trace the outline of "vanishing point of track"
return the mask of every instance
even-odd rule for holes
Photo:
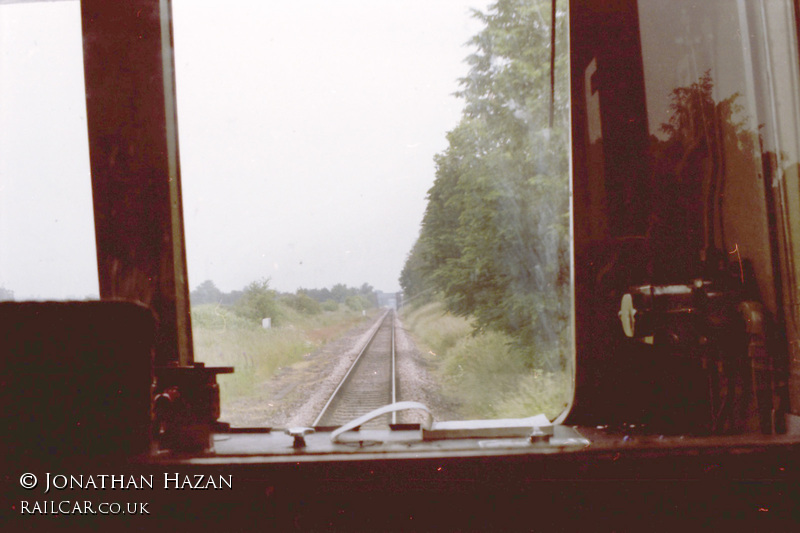
[[[394,311],[389,310],[379,319],[380,324],[364,346],[354,362],[314,422],[313,426],[340,426],[377,408],[396,401],[395,348]],[[395,421],[392,415],[387,414],[368,423],[363,427],[384,427]]]

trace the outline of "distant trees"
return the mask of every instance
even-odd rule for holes
[[[2,286],[0,286],[0,301],[14,301],[14,291],[13,291]]]
[[[243,295],[243,291],[239,290],[235,290],[227,293],[220,291],[211,280],[206,280],[190,293],[190,297],[192,305],[212,304],[231,305],[235,304]]]
[[[421,235],[417,240],[408,254],[399,278],[400,285],[403,289],[405,302],[414,301],[418,303],[423,303],[430,300],[437,288],[433,280],[431,263],[433,259],[427,234],[424,239]]]
[[[191,302],[196,305],[203,304],[212,304],[220,303],[223,298],[223,294],[211,280],[206,280],[190,293]]]
[[[321,303],[315,300],[306,294],[299,292],[294,295],[284,295],[281,300],[294,309],[304,314],[311,315],[320,314],[323,310]]]
[[[419,238],[408,256],[399,280],[408,299],[434,290],[443,297],[447,309],[457,315],[473,317],[476,330],[493,329],[508,333],[518,345],[529,348],[533,362],[545,367],[561,366],[558,354],[569,324],[568,161],[568,101],[566,29],[566,13],[557,13],[556,82],[552,92],[550,82],[550,0],[498,0],[486,13],[474,12],[486,27],[470,41],[477,50],[468,57],[469,73],[461,82],[465,107],[460,123],[447,135],[448,147],[435,157],[436,177],[431,188]],[[551,105],[554,113],[553,124],[549,123]]]
[[[377,295],[371,285],[364,283],[359,288],[338,284],[329,289],[298,289],[295,294],[281,294],[270,288],[268,278],[252,282],[240,291],[223,292],[210,280],[206,280],[190,293],[192,305],[214,304],[229,307],[234,313],[253,322],[261,323],[262,318],[272,318],[274,323],[279,323],[288,308],[306,315],[320,314],[324,311],[337,311],[342,305],[356,312],[377,306]]]
[[[363,309],[377,306],[377,295],[373,287],[367,283],[362,284],[360,288],[352,287],[340,283],[335,285],[330,289],[311,289],[299,288],[297,294],[305,294],[318,302],[323,303],[330,301],[336,302],[338,304],[346,304],[349,298],[359,296],[363,298],[362,305],[361,303],[359,309]]]
[[[277,292],[269,288],[269,279],[261,279],[263,280],[251,282],[243,291],[242,297],[234,304],[233,308],[236,313],[241,316],[254,321],[260,323],[263,318],[272,318],[274,322],[278,321],[281,315],[278,303]]]
[[[332,295],[331,290],[327,288],[319,289],[313,289],[299,288],[297,291],[298,294],[304,294],[317,301],[322,303],[328,301],[335,301]]]
[[[345,301],[345,305],[352,310],[357,311],[361,311],[375,306],[366,296],[359,294],[355,294],[347,297]]]

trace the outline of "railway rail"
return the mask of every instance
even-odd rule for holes
[[[394,311],[390,310],[378,319],[380,323],[363,347],[353,363],[313,423],[314,427],[327,426],[340,426],[377,408],[396,401],[397,391],[396,383]],[[396,422],[396,413],[374,419],[364,426],[368,428],[383,427]]]

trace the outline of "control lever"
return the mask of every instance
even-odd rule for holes
[[[314,433],[316,429],[310,427],[297,426],[299,427],[292,427],[285,429],[285,433],[293,437],[294,439],[292,447],[296,449],[302,448],[306,447],[306,443],[305,438],[306,435]]]

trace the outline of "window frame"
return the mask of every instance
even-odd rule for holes
[[[159,367],[194,367],[181,198],[180,169],[170,0],[135,0],[121,4],[95,0],[81,0],[87,109],[101,299],[126,299],[144,302],[153,309],[160,322],[156,350],[156,374]],[[576,351],[574,371],[576,375],[572,401],[557,422],[588,425],[603,422],[587,407],[591,382],[586,376],[594,372],[605,372],[601,363]],[[570,11],[587,0],[570,0]],[[574,337],[579,337],[579,317],[575,317]],[[570,161],[572,167],[575,154],[571,152]]]

